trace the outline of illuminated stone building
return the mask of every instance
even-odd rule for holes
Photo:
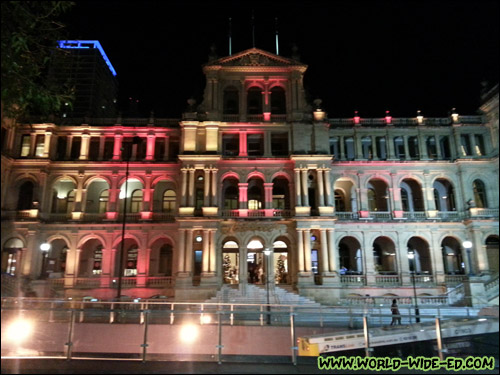
[[[480,115],[467,116],[453,112],[449,117],[429,118],[422,114],[407,118],[392,118],[388,112],[384,118],[329,118],[317,100],[313,106],[305,100],[303,79],[307,66],[299,61],[253,48],[231,56],[212,59],[202,67],[207,81],[202,104],[190,103],[181,120],[160,119],[92,118],[86,123],[53,123],[2,125],[2,272],[30,277],[49,292],[70,296],[115,297],[119,273],[121,242],[125,238],[123,249],[122,292],[126,295],[142,297],[157,294],[201,300],[211,297],[226,283],[244,292],[248,284],[271,283],[330,304],[354,296],[413,296],[413,276],[419,296],[438,296],[462,282],[468,294],[484,300],[492,279],[498,278],[498,87],[485,97]],[[126,204],[126,228],[122,233],[124,200]],[[39,250],[42,243],[51,244],[49,252]],[[473,248],[464,249],[463,241],[470,240]]]

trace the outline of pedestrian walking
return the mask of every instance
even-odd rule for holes
[[[395,324],[401,325],[401,318],[396,299],[393,299],[391,307],[392,319],[390,326],[391,324],[391,326]]]

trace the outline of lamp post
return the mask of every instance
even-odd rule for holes
[[[40,250],[41,250],[43,255],[42,262],[41,278],[45,278],[46,276],[46,265],[48,253],[50,251],[51,247],[52,246],[48,243],[42,243],[40,246]]]
[[[467,240],[462,243],[462,244],[465,249],[466,249],[468,265],[468,274],[469,276],[473,276],[474,274],[472,269],[471,254],[471,249],[473,245],[471,241]]]
[[[128,184],[129,168],[129,164],[132,152],[131,149],[126,161],[125,182],[124,203],[123,208],[121,244],[120,248],[119,257],[118,281],[117,290],[117,299],[120,299],[121,295],[124,256],[123,251],[124,253],[125,232],[126,224],[127,202]],[[132,145],[139,144],[141,140],[137,135],[133,139]],[[123,146],[121,149],[122,155],[125,149]]]
[[[267,323],[269,326],[271,322],[270,315],[270,295],[269,288],[270,274],[269,269],[270,269],[269,265],[270,261],[270,256],[271,252],[269,248],[265,248],[264,253],[266,257],[266,283],[267,303]]]
[[[419,312],[417,296],[416,287],[415,275],[416,269],[415,258],[415,254],[412,250],[408,252],[408,257],[411,263],[413,270],[412,274],[411,272],[412,278],[412,282],[414,295],[415,315],[416,319],[416,323],[420,323],[420,319]]]

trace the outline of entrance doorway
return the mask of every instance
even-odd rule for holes
[[[223,273],[223,283],[228,284],[239,284],[239,266],[240,268],[239,245],[234,241],[226,241],[223,246],[223,261],[222,265]]]
[[[248,284],[264,284],[265,280],[265,266],[264,261],[263,246],[261,241],[257,240],[251,240],[247,246],[247,262]]]

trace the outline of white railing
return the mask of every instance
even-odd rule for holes
[[[459,284],[467,281],[468,280],[468,276],[466,275],[445,275],[445,283],[448,284]]]
[[[499,215],[499,209],[489,208],[471,208],[469,211],[469,217],[488,217],[486,218],[494,217],[498,217]]]
[[[221,216],[224,217],[239,217],[239,210],[235,209],[237,210],[221,210]]]
[[[455,211],[439,211],[437,214],[440,219],[442,220],[457,221],[461,220],[461,216],[462,216],[459,212]]]
[[[416,278],[415,279],[415,283],[418,284],[427,284],[435,282],[432,275],[416,275],[412,277]]]
[[[274,217],[281,217],[288,218],[293,216],[293,212],[292,210],[288,210],[274,209],[273,214]]]
[[[96,278],[77,278],[75,281],[75,287],[86,288],[95,288],[100,287],[101,283],[101,281],[99,277],[94,277]]]
[[[465,289],[463,284],[460,284],[447,291],[446,295],[448,299],[449,304],[451,305],[461,301],[465,298]]]
[[[399,275],[376,275],[375,278],[376,284],[387,285],[399,285],[400,283],[400,279]]]
[[[407,219],[413,220],[422,221],[426,220],[427,216],[425,211],[406,211],[404,212],[403,213],[403,217]]]
[[[495,277],[484,284],[486,293],[488,300],[490,300],[496,297],[498,297],[499,293],[499,277],[497,273],[496,277]]]
[[[340,280],[342,284],[353,285],[365,285],[365,281],[366,279],[364,275],[340,275]]]
[[[384,212],[374,211],[370,211],[369,216],[375,220],[376,221],[385,221],[392,220],[392,216],[391,212]]]
[[[175,279],[172,277],[148,277],[147,280],[147,286],[153,287],[158,286],[173,286],[174,284]]]
[[[360,217],[359,216],[358,212],[336,212],[335,214],[339,221],[349,221],[356,220]]]
[[[265,210],[248,210],[248,217],[265,217]]]

